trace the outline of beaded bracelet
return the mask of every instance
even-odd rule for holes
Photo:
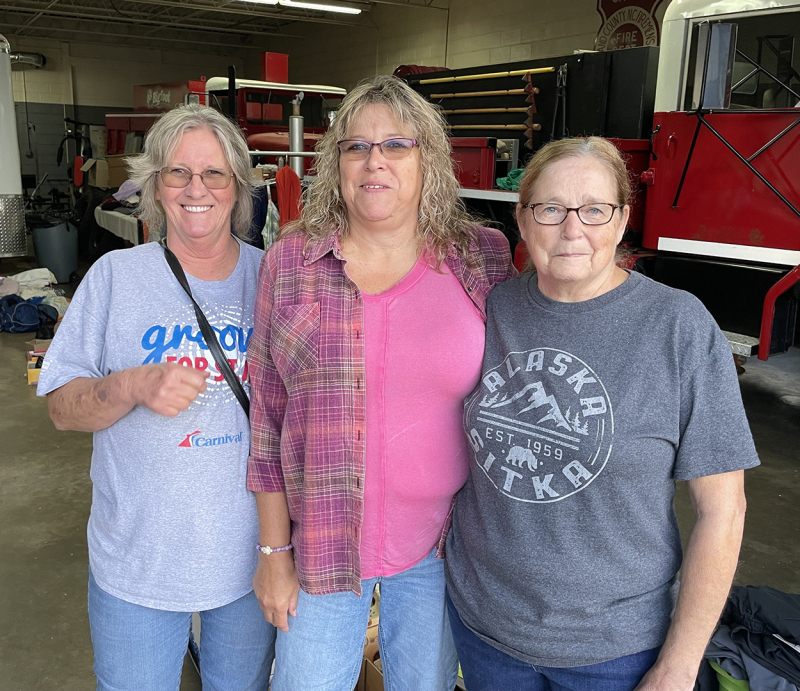
[[[290,543],[284,547],[276,548],[272,548],[268,546],[263,546],[257,542],[256,549],[266,555],[274,553],[286,551],[292,549],[292,544]]]

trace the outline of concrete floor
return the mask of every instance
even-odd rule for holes
[[[91,645],[86,612],[87,552],[85,529],[91,498],[89,475],[91,434],[56,431],[46,413],[46,401],[35,396],[35,389],[26,385],[24,355],[30,335],[0,333],[0,556],[0,691],[87,691],[94,688]],[[740,567],[735,581],[740,584],[764,584],[789,592],[800,592],[800,371],[800,349],[763,363],[752,359],[740,379],[748,415],[763,465],[747,474],[748,515]],[[680,485],[676,503],[683,536],[692,528],[692,514],[685,487]],[[181,691],[194,691],[201,687],[194,670],[186,666]],[[0,272],[13,273],[7,262],[0,264]],[[33,268],[22,263],[15,270]]]

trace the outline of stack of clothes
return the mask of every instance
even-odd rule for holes
[[[0,330],[15,333],[37,333],[37,338],[52,338],[56,323],[64,314],[69,304],[63,290],[52,287],[56,282],[55,276],[46,267],[22,272],[12,276],[0,277]]]
[[[719,627],[708,645],[695,691],[716,691],[720,688],[756,691],[796,691],[800,684],[800,595],[787,594],[765,586],[733,587],[721,619]]]

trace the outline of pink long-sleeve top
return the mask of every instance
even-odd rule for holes
[[[485,340],[484,320],[455,276],[443,262],[438,272],[432,259],[422,257],[408,275],[390,289],[374,296],[363,292],[366,382],[366,429],[364,511],[360,545],[361,577],[389,576],[409,568],[426,557],[437,544],[456,492],[463,486],[469,471],[467,442],[462,428],[463,400],[471,392],[479,379]]]
[[[253,333],[248,346],[251,387],[251,446],[246,487],[255,492],[285,492],[292,524],[292,541],[300,586],[311,595],[350,591],[360,595],[362,570],[360,557],[366,446],[365,349],[362,293],[346,274],[337,234],[310,240],[298,231],[281,238],[265,253],[260,272]],[[499,230],[476,227],[476,236],[465,257],[452,245],[442,265],[449,269],[484,320],[486,299],[493,286],[514,276],[508,242]],[[442,555],[451,516],[441,527],[439,551]]]

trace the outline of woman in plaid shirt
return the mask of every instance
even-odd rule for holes
[[[387,688],[414,691],[452,691],[458,665],[445,609],[442,546],[450,525],[453,498],[468,476],[468,450],[462,427],[463,399],[478,382],[483,352],[486,297],[494,285],[514,276],[508,244],[501,232],[479,227],[460,204],[441,112],[397,78],[382,76],[359,86],[344,99],[337,118],[318,146],[317,179],[309,189],[302,216],[266,254],[261,267],[253,337],[248,352],[252,390],[252,441],[246,485],[256,493],[260,524],[259,565],[253,584],[267,620],[279,627],[273,691],[352,691],[357,679],[374,586],[381,588],[379,642]]]

